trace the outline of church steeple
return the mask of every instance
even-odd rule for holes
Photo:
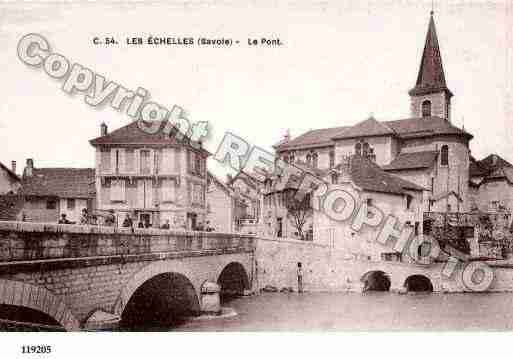
[[[451,91],[447,88],[442,62],[433,14],[431,10],[431,14],[422,57],[415,87],[409,91],[412,103],[412,115],[415,117],[422,117],[437,116],[449,120],[450,114],[450,99],[453,95]]]

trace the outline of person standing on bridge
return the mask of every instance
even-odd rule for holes
[[[303,293],[303,275],[302,264],[303,263],[299,262],[297,264],[297,271],[298,289],[298,293]]]

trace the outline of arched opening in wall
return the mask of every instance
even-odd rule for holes
[[[221,288],[220,287],[221,292],[220,293],[221,303],[225,303],[235,298],[243,295],[245,289],[250,289],[250,285],[248,276],[245,269],[241,264],[236,262],[232,262],[225,267],[222,271],[217,281]]]
[[[51,332],[60,331],[65,331],[65,328],[51,316],[40,311],[27,307],[3,304],[0,304],[0,331],[47,331]]]
[[[391,284],[390,278],[385,272],[381,271],[372,271],[366,273],[361,280],[364,284],[363,290],[364,292],[369,291],[389,291]]]
[[[431,105],[432,107],[431,101],[427,100],[426,100],[422,102],[422,117],[430,117],[431,115]]]
[[[198,314],[200,310],[199,303],[194,287],[187,277],[178,273],[163,273],[153,277],[142,284],[133,294],[130,298],[121,316],[120,328],[123,330],[156,330],[168,329],[182,323],[189,317]]]
[[[408,277],[405,281],[404,286],[408,292],[431,292],[433,291],[433,287],[430,279],[427,277],[423,275],[413,275]]]

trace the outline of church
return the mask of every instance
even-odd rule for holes
[[[424,48],[415,85],[409,92],[410,104],[410,117],[391,121],[379,121],[371,117],[351,126],[311,130],[293,139],[287,136],[279,143],[274,146],[278,157],[289,163],[305,163],[314,169],[327,170],[335,168],[344,157],[358,155],[371,161],[391,178],[400,178],[423,188],[425,192],[422,202],[422,211],[435,212],[469,212],[472,206],[469,195],[469,168],[471,159],[469,145],[473,136],[462,128],[459,128],[451,123],[451,100],[453,95],[446,82],[433,12],[431,12]]]

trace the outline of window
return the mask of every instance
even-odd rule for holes
[[[134,150],[130,149],[127,149],[125,153],[125,162],[126,172],[130,173],[134,172]]]
[[[364,143],[363,144],[362,149],[362,153],[363,157],[367,157],[369,156],[370,148],[369,144],[366,142]]]
[[[125,184],[124,180],[113,180],[111,183],[110,200],[113,202],[124,202],[125,200],[125,188],[124,184]]]
[[[368,207],[372,206],[372,202],[373,203],[371,198],[367,198],[366,201],[367,207]]]
[[[193,151],[189,151],[188,160],[188,164],[189,172],[198,176],[203,176],[204,166],[204,161],[201,155],[200,154]]]
[[[335,152],[332,150],[330,150],[329,155],[329,162],[330,168],[333,167],[334,167],[335,163]]]
[[[155,174],[159,174],[160,170],[161,157],[161,151],[159,150],[155,150],[154,153],[154,172]]]
[[[448,164],[448,160],[449,150],[447,145],[443,145],[441,148],[441,165],[443,166],[447,166]]]
[[[423,234],[430,235],[432,232],[432,221],[428,219],[423,221]]]
[[[365,157],[373,161],[375,161],[376,157],[375,155],[374,148],[369,145],[369,143],[364,141],[365,140],[359,140],[355,145],[355,153],[356,155]]]
[[[406,195],[406,207],[407,209],[411,209],[412,202],[413,198],[411,195]]]
[[[143,174],[150,174],[150,151],[148,150],[141,150],[140,153],[140,173]]]
[[[295,160],[295,156],[294,152],[291,152],[289,156],[289,162],[290,164],[294,164]]]
[[[431,193],[434,194],[434,177],[432,177],[431,180]]]
[[[67,209],[70,210],[74,210],[75,208],[75,199],[70,199],[72,198],[68,199],[67,200]]]
[[[111,169],[111,155],[109,150],[107,149],[102,149],[101,152],[100,164],[101,172],[104,173],[110,173]]]
[[[422,117],[430,117],[431,115],[431,101],[427,100],[425,100],[424,102],[423,100],[421,107],[422,105]]]
[[[309,154],[307,154],[306,159],[307,164],[310,165],[311,165],[312,160],[312,156],[309,152]]]
[[[314,168],[317,168],[318,166],[318,157],[317,153],[314,153],[312,156],[312,164]]]
[[[332,173],[331,178],[332,184],[336,184],[338,181],[338,174],[336,173]]]
[[[115,173],[119,173],[120,161],[120,155],[119,150],[115,150]]]
[[[355,154],[359,156],[363,155],[362,154],[362,145],[359,141],[357,144],[356,142],[355,149]]]
[[[420,222],[415,222],[414,231],[414,235],[417,236],[419,235],[419,230]]]
[[[175,201],[176,195],[176,188],[175,181],[171,179],[167,179],[162,182],[162,188],[161,186],[162,194],[162,201],[165,202],[170,202]]]
[[[46,209],[50,209],[51,210],[56,209],[57,205],[57,201],[54,199],[48,199],[46,203]]]

